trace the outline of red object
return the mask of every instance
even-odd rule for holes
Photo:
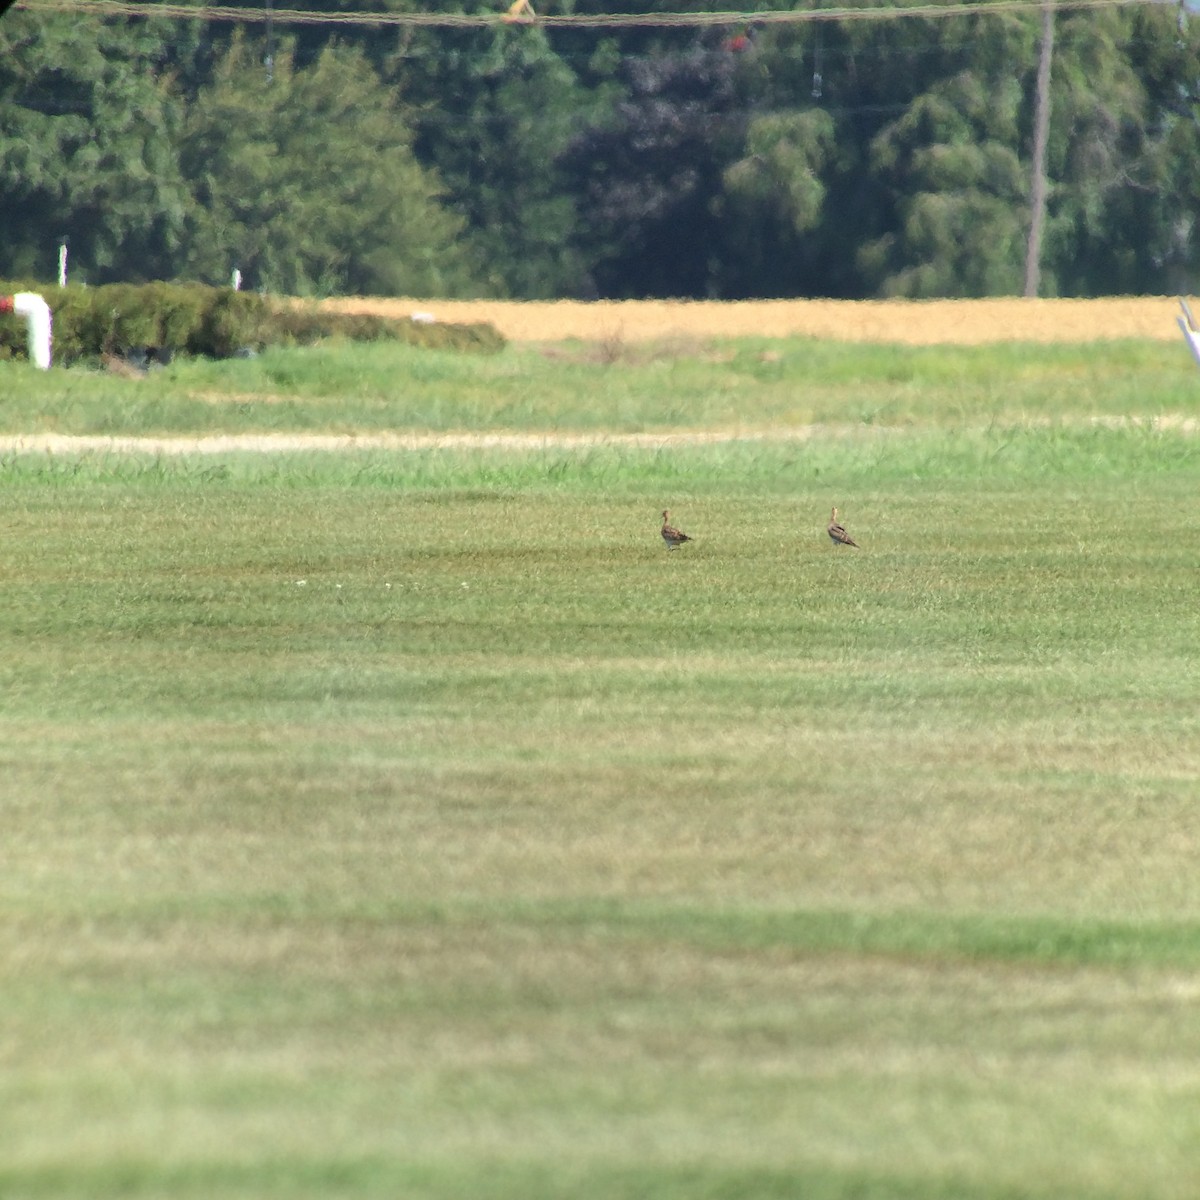
[[[11,313],[14,308],[14,301],[12,296],[0,296],[0,313]]]

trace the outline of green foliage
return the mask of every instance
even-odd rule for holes
[[[189,113],[181,148],[183,170],[198,188],[185,269],[209,281],[224,280],[236,266],[251,286],[282,294],[316,295],[340,292],[439,296],[466,282],[457,242],[460,224],[438,206],[439,183],[413,159],[405,118],[392,91],[383,87],[361,54],[333,46],[323,50],[312,67],[296,68],[288,51],[275,56],[273,79],[268,82],[247,45],[239,39],[217,62],[212,85],[201,92]]]
[[[328,337],[364,341],[390,340],[441,349],[495,352],[504,342],[492,326],[417,323],[334,313],[271,300],[256,293],[194,285],[149,284],[140,286],[113,284],[90,289],[75,285],[62,289],[9,283],[0,286],[11,292],[35,289],[45,296],[52,309],[54,358],[61,365],[152,348],[220,358],[270,345],[308,345]],[[24,357],[27,352],[23,320],[11,315],[0,319],[0,358]]]
[[[818,110],[804,113],[762,118],[752,122],[747,134],[746,156],[725,171],[725,191],[735,201],[740,200],[748,209],[754,206],[769,210],[774,207],[777,216],[799,234],[811,229],[819,218],[824,195],[819,175],[829,156],[833,134],[833,122],[826,113]]]
[[[1028,235],[1034,81],[1041,6],[1019,10],[934,19],[828,21],[701,31],[550,29],[535,23],[388,33],[305,27],[264,65],[261,27],[230,37],[224,25],[160,18],[118,18],[35,9],[9,12],[0,32],[0,274],[52,279],[60,237],[70,237],[71,278],[94,283],[193,278],[224,285],[236,266],[252,288],[310,296],[346,292],[422,295],[585,296],[977,296],[1018,291]],[[1046,293],[1072,295],[1190,291],[1200,267],[1200,84],[1200,22],[1173,3],[1058,11],[1052,70],[1048,192],[1041,275]],[[580,0],[579,14],[600,11],[594,0]]]
[[[1192,217],[1200,192],[1192,151],[1200,134],[1200,79],[1194,66],[1200,58],[1200,26],[1179,26],[1178,10],[1156,4],[1135,17],[1098,12],[1085,21],[1067,13],[1060,19],[1052,97],[1050,171],[1054,186],[1050,197],[1046,256],[1055,286],[1064,294],[1089,295],[1190,289],[1200,259],[1200,243]]]
[[[744,137],[745,115],[737,104],[736,63],[728,52],[696,46],[686,51],[633,60],[625,70],[627,97],[575,135],[562,157],[574,189],[582,198],[578,243],[592,264],[593,280],[600,295],[626,298],[641,295],[704,297],[718,292],[717,255],[708,251],[721,245],[719,215],[722,171]]]
[[[0,274],[53,277],[60,237],[68,235],[78,277],[93,281],[152,278],[173,270],[190,203],[178,160],[179,103],[160,64],[165,44],[153,24],[118,19],[80,18],[74,14],[10,12],[0,26],[0,228]]]
[[[270,307],[266,300],[252,293],[238,292],[228,289],[212,289],[207,294],[209,302],[203,308],[199,324],[190,336],[187,346],[191,351],[225,358],[243,348],[256,348],[270,336]]]
[[[1169,294],[1188,293],[1195,284],[1200,234],[1200,76],[1194,65],[1200,60],[1200,21],[1182,12],[1153,6],[1138,10],[1128,48],[1133,67],[1147,92],[1147,103],[1157,135],[1148,142],[1145,159],[1137,165],[1138,185],[1123,188],[1113,214],[1114,232],[1118,230],[1125,246],[1124,259],[1136,266],[1126,290],[1158,288]],[[1089,284],[1094,290],[1101,285],[1098,279]]]
[[[45,297],[52,310],[54,360],[60,365],[151,347],[222,357],[242,347],[261,345],[269,336],[270,303],[258,295],[195,285],[150,284],[146,285],[111,284],[93,288],[71,285],[64,289],[7,283],[1,286],[11,291],[36,290]],[[0,321],[0,345],[6,357],[25,355],[24,323],[11,316]]]
[[[724,196],[719,204],[730,252],[725,268],[724,291],[734,296],[785,294],[794,289],[794,265],[807,240],[822,221],[828,192],[822,176],[834,152],[835,126],[831,116],[820,109],[752,118],[747,134],[744,155],[725,169],[722,180]]]
[[[872,142],[873,167],[897,198],[896,227],[859,250],[859,261],[878,293],[887,296],[982,296],[1020,293],[1027,227],[1025,204],[1030,182],[1018,155],[1018,131],[1024,88],[1002,61],[991,75],[967,68],[918,97],[900,118],[889,124]]]
[[[569,64],[552,50],[545,31],[525,25],[477,32],[446,32],[422,37],[389,67],[405,95],[421,98],[414,120],[420,131],[418,148],[445,183],[450,204],[463,218],[474,275],[485,293],[527,300],[578,294],[585,286],[587,266],[571,243],[578,226],[578,199],[571,194],[558,160],[574,131],[598,100],[581,89]]]
[[[481,323],[460,324],[441,322],[426,323],[407,320],[396,320],[365,314],[338,313],[314,307],[273,305],[266,320],[267,332],[266,340],[273,344],[308,346],[327,338],[341,338],[356,342],[396,342],[433,349],[495,353],[504,346],[505,340],[493,326]]]

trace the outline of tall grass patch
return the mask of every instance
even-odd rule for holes
[[[876,346],[797,339],[669,340],[604,354],[594,344],[513,345],[485,357],[389,342],[363,343],[332,339],[311,347],[272,348],[253,359],[218,361],[180,358],[139,378],[78,369],[39,372],[23,364],[0,362],[0,433],[187,434],[222,432],[426,432],[486,431],[644,433],[713,430],[773,433],[819,426],[895,429],[920,427],[998,429],[1137,421],[1176,424],[1196,418],[1197,387],[1194,366],[1183,345],[1135,342],[1055,346],[1007,345],[960,347]]]

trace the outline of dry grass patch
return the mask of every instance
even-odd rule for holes
[[[707,363],[730,363],[737,358],[737,350],[729,345],[720,345],[708,340],[681,334],[648,341],[630,341],[619,332],[594,341],[548,342],[537,347],[539,353],[548,360],[591,365],[616,365],[645,366],[658,363],[674,363],[683,360]],[[760,354],[761,361],[778,361],[768,351]]]
[[[622,342],[662,341],[677,338],[787,337],[802,336],[845,341],[925,345],[948,344],[974,345],[998,342],[1090,342],[1100,340],[1142,338],[1157,340],[1178,340],[1175,297],[1124,297],[1082,300],[1001,298],[970,300],[891,301],[781,300],[722,302],[661,300],[581,302],[567,301],[547,302],[424,300],[359,297],[327,300],[323,304],[337,312],[364,313],[406,320],[414,312],[431,312],[440,320],[458,323],[488,322],[513,341],[540,342],[574,339],[605,345],[617,334]]]
[[[256,404],[275,405],[294,401],[296,397],[274,392],[249,392],[206,390],[188,392],[188,399],[219,406],[245,404]]]

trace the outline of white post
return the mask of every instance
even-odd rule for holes
[[[231,286],[233,291],[240,291],[242,280],[242,274],[239,269],[235,267],[232,272],[231,279]]]
[[[67,242],[64,240],[59,247],[58,272],[58,284],[61,289],[67,287],[67,263],[68,251]]]
[[[1190,349],[1199,366],[1200,364],[1200,329],[1198,329],[1190,308],[1185,298],[1180,297],[1179,302],[1184,314],[1176,319],[1184,335]]]
[[[26,318],[29,356],[31,362],[41,370],[49,369],[51,362],[52,325],[50,308],[44,298],[34,293],[19,293],[8,299],[7,305],[0,301],[0,312],[6,308]]]

